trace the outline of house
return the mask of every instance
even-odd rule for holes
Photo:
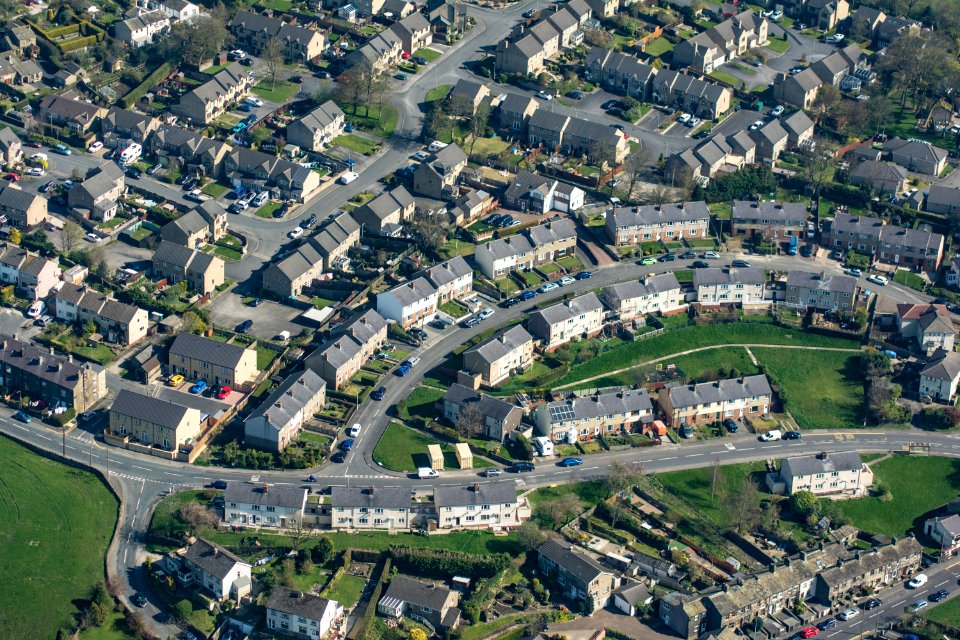
[[[113,27],[116,38],[134,48],[139,48],[154,41],[154,37],[168,32],[170,28],[170,18],[165,12],[157,10],[139,11],[136,16],[115,22]]]
[[[670,156],[667,161],[665,171],[677,184],[681,184],[685,176],[693,179],[701,177],[713,177],[718,171],[731,172],[755,163],[757,144],[747,131],[742,130],[727,136],[718,134],[711,136],[692,149]]]
[[[815,144],[813,140],[814,127],[814,123],[804,111],[799,110],[780,120],[781,126],[787,131],[788,137],[788,149],[812,149]]]
[[[115,215],[118,208],[117,202],[125,191],[125,177],[122,170],[115,162],[106,162],[88,172],[86,178],[67,192],[68,203],[71,208],[91,219],[103,222],[110,221]]]
[[[474,375],[479,375],[483,385],[496,386],[509,377],[512,373],[525,370],[533,361],[533,338],[523,326],[518,325],[499,332],[463,352],[463,370]]]
[[[517,497],[516,489],[509,483],[495,482],[493,483],[477,483],[467,486],[435,486],[434,491],[434,503],[437,515],[437,525],[440,530],[483,529],[507,530],[518,527],[529,517],[529,507]]]
[[[336,530],[407,530],[411,529],[417,516],[417,510],[411,498],[410,491],[399,487],[377,487],[373,486],[363,487],[333,486],[330,493],[331,517],[331,529]]]
[[[259,56],[270,41],[276,40],[280,42],[283,56],[287,62],[310,62],[320,57],[327,46],[326,38],[321,32],[291,23],[284,23],[282,20],[246,11],[238,11],[229,25],[230,32],[235,36],[237,45]]]
[[[960,515],[955,514],[940,516],[927,519],[924,523],[923,528],[924,534],[937,543],[941,551],[941,557],[946,558],[954,556],[960,548]]]
[[[209,384],[226,385],[236,389],[255,380],[260,372],[257,366],[257,355],[255,350],[187,333],[178,333],[168,351],[168,365],[172,374],[180,374],[191,380],[204,380]]]
[[[303,203],[313,195],[321,185],[320,174],[309,167],[276,156],[242,147],[235,147],[224,156],[222,170],[225,177],[234,187],[242,186],[257,192],[266,190],[278,199],[291,200]]]
[[[444,262],[434,265],[423,270],[414,276],[423,276],[432,284],[436,291],[438,306],[449,301],[465,298],[473,293],[473,270],[460,255]]]
[[[447,96],[447,101],[452,106],[455,111],[461,111],[472,116],[474,115],[479,107],[490,95],[490,88],[485,84],[464,78],[460,78],[457,83],[450,91]]]
[[[239,602],[240,598],[249,594],[252,586],[251,565],[218,544],[199,538],[182,553],[182,574],[191,576],[191,582],[209,591],[219,602],[230,599]]]
[[[528,144],[532,146],[540,145],[548,150],[574,156],[588,155],[595,161],[617,164],[623,161],[629,150],[625,136],[616,129],[599,123],[554,112],[537,109],[529,119],[527,136]]]
[[[845,251],[853,250],[869,256],[884,263],[904,266],[911,269],[937,271],[943,256],[944,239],[942,235],[919,229],[908,229],[893,225],[885,225],[880,219],[851,215],[838,212],[832,220],[824,221],[822,230],[821,241],[825,247]]]
[[[387,225],[398,225],[411,219],[415,210],[416,203],[412,195],[402,186],[398,186],[392,190],[382,193],[368,202],[355,209],[352,214],[353,218],[364,227],[365,232],[382,232]]]
[[[151,0],[147,3],[150,8],[157,8],[165,14],[172,20],[179,20],[184,21],[192,19],[200,15],[200,10],[198,6],[187,0],[160,0],[159,2]]]
[[[419,164],[413,174],[413,189],[415,193],[435,199],[441,199],[450,195],[461,171],[467,166],[467,156],[455,143],[448,145],[436,153],[431,160]]]
[[[536,434],[558,443],[574,444],[578,441],[589,441],[598,436],[608,436],[623,432],[628,433],[641,431],[644,424],[653,421],[653,406],[650,397],[645,390],[629,390],[598,392],[588,396],[573,397],[539,405],[533,413]]]
[[[664,316],[673,314],[686,308],[685,298],[678,281],[672,272],[650,276],[641,280],[609,285],[603,289],[600,295],[601,300],[616,313],[619,321],[625,323],[650,315]]]
[[[821,453],[814,455],[784,458],[781,462],[779,477],[784,482],[786,495],[792,495],[799,491],[808,491],[817,496],[829,496],[834,499],[839,497],[850,498],[867,495],[873,482],[873,473],[867,464],[863,463],[857,451]]]
[[[610,604],[614,590],[620,586],[620,578],[610,570],[605,568],[585,552],[565,541],[550,538],[537,549],[538,569],[542,575],[554,578],[561,588],[565,598],[582,606],[591,614]]]
[[[503,197],[503,201],[506,206],[522,211],[528,211],[543,214],[553,210],[565,212],[574,212],[583,207],[585,192],[578,187],[541,175],[532,173],[521,169],[517,174],[515,180],[507,189]]]
[[[161,125],[147,140],[147,148],[151,154],[157,156],[163,164],[175,163],[190,171],[202,171],[205,175],[214,176],[221,175],[221,162],[231,148],[224,143],[177,126]]]
[[[382,13],[385,18],[392,17],[401,19],[405,18],[413,13],[417,10],[416,4],[406,0],[386,0],[383,4]]]
[[[109,431],[112,436],[118,438],[128,438],[142,446],[159,448],[175,453],[182,448],[191,448],[201,432],[201,415],[198,409],[184,406],[176,403],[126,389],[121,389],[110,408],[109,415]]]
[[[774,98],[784,104],[808,110],[812,108],[820,88],[823,83],[815,71],[808,67],[799,73],[792,75],[781,73],[776,76],[774,82]]]
[[[11,128],[7,127],[0,129],[0,163],[10,165],[19,163],[23,159],[22,145],[22,141]]]
[[[517,93],[507,92],[505,97],[500,103],[498,110],[498,119],[500,128],[515,136],[525,137],[529,119],[538,110],[538,102],[531,97]]]
[[[144,146],[148,137],[159,128],[160,122],[157,118],[138,112],[113,106],[101,120],[101,130],[103,134],[105,146],[113,148],[124,145],[129,139]]]
[[[889,156],[891,161],[903,167],[908,171],[927,175],[940,176],[946,167],[948,152],[927,142],[918,140],[906,140],[896,137],[886,140],[883,146],[884,154]]]
[[[344,620],[344,608],[336,601],[280,586],[275,586],[270,592],[270,596],[266,603],[266,623],[268,629],[306,640],[317,640],[325,637]]]
[[[161,228],[161,239],[191,248],[198,248],[205,242],[214,243],[220,239],[227,233],[228,221],[228,215],[226,209],[215,200],[208,200]]]
[[[282,452],[297,436],[307,422],[324,406],[326,394],[326,383],[313,369],[308,369],[290,374],[278,386],[244,421],[244,443],[248,446],[278,453]]]
[[[960,283],[960,258],[956,257],[951,259],[950,264],[945,270],[945,279],[948,286],[957,287]]]
[[[733,96],[731,89],[689,74],[666,69],[656,72],[650,83],[650,98],[655,103],[689,112],[704,119],[716,119],[729,111]]]
[[[433,36],[430,24],[420,12],[412,12],[390,26],[389,30],[399,39],[403,50],[412,55],[416,52],[432,44]]]
[[[939,349],[953,352],[955,343],[955,331],[951,315],[945,306],[940,304],[897,304],[897,317],[898,333],[901,338],[907,340],[914,339],[921,353],[929,355]]]
[[[125,346],[129,346],[146,337],[149,324],[149,317],[147,311],[134,305],[119,302],[98,291],[82,286],[65,284],[53,293],[52,301],[56,319],[69,323],[83,324],[89,322],[95,323],[99,331],[107,341]]]
[[[36,46],[36,36],[32,29],[26,25],[13,23],[11,22],[7,27],[4,34],[4,39],[11,49],[15,50],[17,54],[23,57],[31,54],[31,50]]]
[[[901,36],[905,34],[916,35],[920,33],[922,25],[918,22],[902,17],[888,16],[878,24],[873,35],[874,43],[877,49],[881,50],[889,46]]]
[[[702,239],[708,236],[710,214],[705,202],[695,201],[631,207],[615,208],[606,215],[605,225],[607,236],[615,246],[634,245],[653,241],[676,242],[685,239]]]
[[[56,286],[60,280],[62,271],[57,262],[52,261],[33,253],[19,246],[9,244],[3,246],[0,252],[0,282],[7,284],[13,284],[17,293],[22,297],[33,301],[45,299]],[[0,201],[2,201],[2,193],[0,193]]]
[[[802,239],[806,229],[808,212],[804,203],[789,203],[773,201],[753,201],[733,200],[731,214],[731,226],[734,235],[752,236],[756,235],[768,240],[779,241],[794,235]]]
[[[406,282],[376,296],[378,313],[388,320],[393,320],[399,323],[405,329],[424,324],[433,319],[438,307],[438,293],[436,287],[426,278],[422,276]]]
[[[551,351],[569,342],[584,338],[590,338],[599,334],[604,325],[603,306],[596,294],[591,292],[532,312],[527,320],[527,327],[531,334],[542,341],[545,350]]]
[[[849,313],[853,310],[859,286],[857,279],[851,276],[791,270],[788,274],[786,284],[785,305],[803,308],[812,308],[818,311],[829,311]]]
[[[649,607],[653,602],[653,596],[644,584],[632,582],[626,582],[613,592],[613,607],[622,613],[632,617],[636,615],[638,606]]]
[[[858,186],[878,195],[885,197],[897,196],[906,190],[908,174],[904,168],[895,163],[869,160],[865,160],[854,167],[848,175],[848,183],[854,186]]]
[[[179,103],[171,109],[196,124],[208,124],[225,112],[229,106],[241,100],[254,84],[254,78],[240,64],[235,62],[220,70],[206,81],[180,97]]]
[[[46,222],[48,215],[48,205],[47,200],[39,195],[25,191],[13,182],[8,182],[0,191],[0,214],[6,216],[5,225],[20,229],[30,229]]]
[[[309,490],[297,487],[237,482],[229,482],[224,495],[224,522],[228,525],[247,525],[274,528],[282,528],[294,524],[302,518]]]
[[[949,217],[960,213],[960,188],[950,185],[937,184],[930,187],[926,197],[924,209],[930,213],[941,214]]]
[[[0,54],[0,82],[8,85],[26,87],[41,82],[43,75],[43,69],[32,59],[19,57],[8,51]]]
[[[512,270],[532,269],[534,267],[574,253],[578,236],[575,223],[569,219],[561,218],[528,229],[523,233],[476,246],[475,259],[481,272],[489,278],[501,278]]]
[[[787,147],[790,137],[777,118],[769,121],[759,128],[748,133],[756,143],[755,160],[761,161],[770,166],[774,166],[780,155]]]
[[[284,298],[299,296],[325,270],[345,270],[349,262],[348,252],[353,247],[359,245],[361,227],[350,212],[345,211],[327,219],[310,239],[296,248],[292,253],[278,262],[274,261],[265,269],[262,278],[262,285],[264,289]]]
[[[514,40],[508,37],[497,44],[496,53],[496,67],[501,73],[525,75],[540,73],[545,67],[546,54],[542,43],[532,33],[528,33]]]
[[[938,349],[929,357],[920,372],[919,385],[919,392],[922,397],[926,396],[936,402],[949,404],[953,403],[960,380],[960,354],[951,350]]]
[[[417,580],[401,575],[392,577],[386,591],[377,604],[377,612],[389,618],[396,619],[406,616],[418,621],[426,622],[435,630],[448,630],[456,627],[460,619],[461,611],[457,606],[459,599],[459,593],[438,585]]]
[[[854,12],[851,27],[851,33],[855,33],[868,39],[872,39],[878,26],[887,19],[887,15],[881,10],[863,5]]]
[[[499,397],[487,395],[460,384],[453,384],[444,395],[438,404],[442,406],[443,416],[450,424],[456,425],[464,407],[476,408],[480,420],[483,426],[483,435],[488,438],[502,442],[519,428],[522,417],[522,412],[521,408]]]
[[[41,100],[39,107],[38,121],[44,126],[50,127],[57,126],[65,126],[77,133],[86,134],[94,123],[106,115],[107,111],[105,108],[76,99],[68,94],[61,95],[49,94]]]
[[[380,314],[373,310],[368,310],[340,327],[331,335],[331,339],[308,356],[305,364],[320,376],[332,389],[338,389],[355,375],[382,345],[387,339],[387,322]]]
[[[225,262],[211,253],[206,253],[195,248],[181,245],[164,239],[160,242],[152,258],[152,271],[154,276],[168,279],[171,284],[186,281],[190,289],[202,295],[210,295],[225,282]]]
[[[784,13],[795,20],[821,31],[829,31],[834,29],[849,16],[849,3],[845,0],[789,0],[783,6]]]
[[[50,407],[62,407],[75,410],[78,414],[91,408],[107,395],[105,369],[92,363],[74,364],[72,356],[60,357],[47,348],[39,348],[31,343],[0,334],[0,385],[10,393],[19,394],[32,400],[42,400]]]
[[[287,125],[286,130],[287,141],[309,151],[320,152],[335,138],[343,133],[345,122],[345,116],[343,112],[332,100],[328,100],[305,115]]]
[[[706,628],[706,609],[699,594],[688,594],[675,591],[664,595],[659,602],[658,616],[661,622],[681,637],[687,640],[694,640],[702,635]]]
[[[702,73],[710,73],[721,65],[745,54],[751,49],[766,45],[768,41],[768,21],[748,9],[687,40],[681,42],[673,49],[673,65],[679,67],[688,66]]]
[[[606,89],[622,92],[640,100],[646,100],[650,93],[650,87],[653,79],[657,74],[657,70],[653,67],[640,61],[635,57],[627,54],[597,47],[591,47],[585,62],[585,74],[588,81],[597,82]]]
[[[383,73],[391,66],[401,60],[403,51],[401,42],[394,32],[387,30],[375,35],[369,39],[360,47],[343,59],[344,66],[349,68],[361,63],[367,65],[374,71]]]
[[[462,11],[458,10],[457,5],[453,2],[449,0],[429,0],[426,4],[426,15],[435,33],[442,34],[454,33],[462,28],[462,20],[465,15]]]
[[[697,384],[669,386],[660,390],[658,401],[661,411],[671,426],[678,427],[684,424],[694,425],[718,422],[728,418],[736,420],[761,417],[767,415],[771,411],[772,391],[765,375],[754,375],[736,379],[728,379]]]

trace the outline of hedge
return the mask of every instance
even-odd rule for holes
[[[58,47],[63,54],[87,47],[99,41],[99,36],[95,35],[93,36],[88,36],[80,38],[61,44],[57,43]]]
[[[136,104],[147,92],[151,88],[156,85],[159,81],[169,73],[173,65],[169,62],[165,62],[145,78],[141,84],[136,87],[120,100],[120,105],[124,108],[129,108]]]
[[[510,565],[510,558],[504,554],[474,555],[459,552],[443,551],[430,551],[403,546],[390,546],[390,554],[394,563],[401,571],[421,576],[447,579],[452,575],[464,575],[474,577],[492,577]]]
[[[377,605],[384,590],[385,582],[390,580],[392,559],[388,556],[384,561],[382,570],[362,616],[355,624],[351,632],[351,637],[358,638],[362,637],[365,630],[369,627],[377,613]]]

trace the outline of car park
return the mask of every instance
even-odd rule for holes
[[[876,274],[872,274],[867,277],[867,281],[881,286],[885,286],[888,282],[888,280],[886,277]]]
[[[557,465],[561,467],[569,467],[578,466],[583,464],[583,460],[581,458],[573,457],[567,457],[558,462]]]
[[[199,380],[189,388],[189,393],[194,394],[199,394],[203,392],[207,387],[207,383],[203,380]]]
[[[185,379],[183,375],[177,374],[170,377],[167,382],[168,386],[175,387],[179,386],[183,383]]]
[[[737,268],[750,268],[751,264],[744,260],[734,260],[731,262],[731,266]]]
[[[559,284],[552,282],[547,282],[540,287],[539,290],[540,293],[546,293],[553,290],[559,288]]]

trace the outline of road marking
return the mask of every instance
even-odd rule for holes
[[[151,469],[142,467],[135,465],[131,465],[131,468],[133,468],[146,471],[151,471]]]
[[[732,443],[728,442],[726,443],[725,444],[725,448],[729,451],[734,451],[737,449],[736,448]]]
[[[48,441],[52,441],[52,439],[44,435],[37,433],[36,436],[44,440]]]
[[[703,453],[698,453],[694,454],[688,454],[684,457],[696,457],[706,455]]]
[[[659,460],[664,461],[668,460],[672,460],[677,459],[677,456],[671,456],[673,457],[669,457],[659,458]]]
[[[750,451],[754,449],[754,447],[745,447],[740,450],[742,451]]]

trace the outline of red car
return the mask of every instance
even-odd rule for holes
[[[20,180],[20,175],[16,173],[10,173],[5,176],[5,180],[16,182]]]
[[[805,639],[812,638],[819,634],[819,629],[811,626],[805,628],[801,631],[800,636]]]
[[[224,385],[218,390],[216,394],[216,398],[221,400],[226,399],[232,390],[229,386]]]
[[[33,148],[41,148],[41,144],[39,142],[35,141],[31,141],[27,143],[27,146]]]

